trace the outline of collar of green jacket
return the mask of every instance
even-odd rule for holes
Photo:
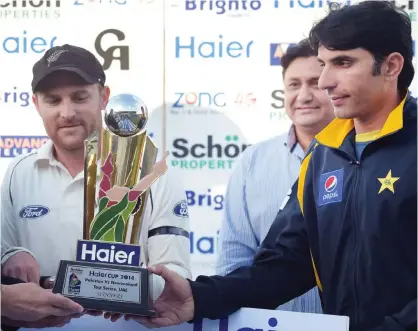
[[[336,118],[318,134],[316,136],[316,140],[319,144],[334,148],[339,148],[343,143],[348,134],[354,129],[354,123],[353,119],[344,119]],[[396,108],[392,110],[380,132],[375,138],[375,140],[387,135],[389,135],[403,128],[404,117],[404,113],[406,109],[413,107],[412,103],[412,98],[409,93],[403,99]]]

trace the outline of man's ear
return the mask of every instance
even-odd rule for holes
[[[39,115],[39,99],[38,101],[39,96],[39,94],[38,96],[35,92],[32,96],[32,102],[33,102],[38,113]]]
[[[102,109],[106,109],[105,108],[109,100],[110,96],[110,90],[109,86],[104,86],[102,90],[102,96],[101,94],[102,102]]]
[[[391,81],[397,80],[403,68],[404,63],[404,59],[402,55],[399,53],[395,52],[388,55],[385,62],[386,65],[384,66],[382,74],[384,75],[386,80]]]

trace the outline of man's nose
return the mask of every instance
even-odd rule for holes
[[[65,119],[67,120],[71,120],[74,116],[75,118],[75,113],[73,105],[69,102],[62,102],[60,109],[60,116]]]
[[[325,69],[322,71],[318,81],[318,88],[322,90],[329,90],[335,88],[336,84],[336,80],[334,75],[332,71],[327,68],[323,68]]]
[[[300,89],[297,96],[297,100],[303,103],[305,103],[309,102],[313,100],[313,95],[311,89],[307,84],[303,84]]]

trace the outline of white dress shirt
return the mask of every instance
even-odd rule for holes
[[[219,248],[220,252],[217,262],[217,274],[224,275],[242,266],[252,264],[255,253],[266,236],[274,220],[287,193],[298,177],[301,163],[304,156],[303,149],[297,141],[293,125],[287,133],[250,146],[244,151],[234,169],[229,181],[225,198],[225,214],[220,233]],[[277,308],[281,310],[304,312],[321,313],[322,309],[317,288],[315,288],[305,294]]]

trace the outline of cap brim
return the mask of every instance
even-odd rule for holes
[[[59,71],[63,71],[72,72],[77,74],[88,84],[94,84],[99,82],[98,78],[89,75],[79,68],[75,67],[72,67],[64,66],[62,67],[57,67],[51,68],[51,70],[46,71],[44,75],[38,79],[38,81],[34,84],[33,91],[35,92],[38,87],[39,87],[40,83],[53,73]]]

